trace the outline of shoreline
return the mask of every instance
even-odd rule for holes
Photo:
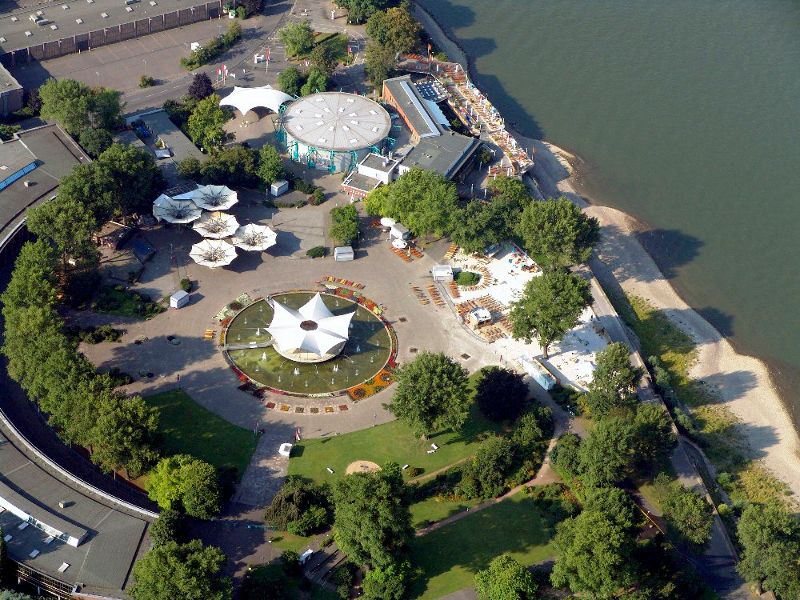
[[[694,340],[698,353],[698,360],[690,369],[690,376],[703,382],[718,394],[720,405],[727,407],[739,420],[738,428],[747,439],[752,459],[759,462],[788,487],[796,497],[800,497],[800,438],[766,363],[758,358],[741,353],[706,320],[683,300],[665,277],[652,257],[638,240],[637,233],[646,229],[646,225],[624,212],[594,203],[576,190],[574,179],[578,173],[573,162],[581,159],[549,142],[526,137],[509,127],[518,141],[535,148],[534,168],[525,176],[535,182],[535,187],[544,191],[546,196],[561,195],[568,197],[601,222],[603,237],[597,253],[601,273],[595,273],[603,283],[609,280],[628,294],[642,297],[667,316],[671,322]],[[472,77],[474,73],[472,61],[456,41],[451,38],[437,20],[416,0],[413,12],[429,35],[451,60],[461,63]]]

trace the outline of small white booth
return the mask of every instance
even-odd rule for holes
[[[170,307],[175,309],[179,309],[189,304],[190,298],[189,294],[185,290],[180,290],[170,295]]]
[[[390,231],[391,237],[406,240],[410,238],[410,233],[408,229],[404,227],[401,223],[396,223],[391,226]]]
[[[334,247],[334,261],[339,262],[350,261],[354,260],[354,249],[350,246],[345,246],[341,247]]]
[[[432,268],[431,273],[434,281],[443,281],[448,282],[453,280],[453,271],[452,266],[448,265],[436,265]]]
[[[289,188],[289,184],[287,180],[277,180],[270,185],[270,193],[273,197],[277,197],[287,192]]]

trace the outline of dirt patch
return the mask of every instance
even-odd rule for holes
[[[369,473],[376,472],[380,470],[380,466],[374,462],[368,461],[354,461],[347,466],[345,473],[349,475],[349,474],[360,473]]]

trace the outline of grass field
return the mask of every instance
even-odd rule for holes
[[[162,448],[166,454],[188,454],[201,459],[221,469],[235,468],[237,472],[237,480],[242,476],[256,447],[256,439],[251,431],[236,426],[209,411],[196,402],[182,390],[170,391],[143,397],[147,404],[157,409],[159,413],[159,430]]]
[[[411,586],[409,597],[432,600],[473,585],[475,572],[487,567],[491,559],[506,551],[525,566],[555,558],[551,542],[556,525],[539,507],[534,499],[521,493],[499,503],[412,541],[411,548],[413,566],[420,571]]]
[[[411,505],[412,526],[416,529],[424,527],[428,524],[444,519],[452,515],[472,507],[480,503],[480,499],[463,500],[455,501],[445,500],[439,497],[431,497]]]
[[[447,432],[435,435],[424,441],[414,435],[406,425],[399,421],[395,421],[356,432],[332,437],[302,441],[294,446],[289,464],[289,474],[302,476],[320,483],[333,480],[344,475],[347,465],[357,460],[371,461],[381,465],[393,460],[402,466],[406,464],[423,469],[423,474],[440,469],[471,455],[485,434],[499,431],[499,427],[481,417],[475,409],[461,433]],[[427,454],[433,442],[440,447],[435,453]],[[334,470],[333,476],[326,471],[326,466]]]
[[[301,591],[299,578],[286,576],[280,563],[276,562],[269,564],[257,566],[248,573],[248,577],[258,582],[258,587],[263,589],[255,595],[240,594],[243,600],[255,600],[256,598],[275,597],[285,598],[287,600],[338,600],[339,596],[334,592],[312,583],[310,591]],[[262,595],[269,587],[280,591],[280,596]]]

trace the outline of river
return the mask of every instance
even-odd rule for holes
[[[681,296],[743,352],[764,359],[796,423],[800,422],[800,93],[800,4],[790,0],[753,0],[644,2],[629,0],[584,1],[568,0],[424,0],[422,4],[463,48],[472,62],[473,79],[514,127],[524,135],[546,139],[580,156],[578,187],[590,200],[623,210],[648,226],[641,239]]]

